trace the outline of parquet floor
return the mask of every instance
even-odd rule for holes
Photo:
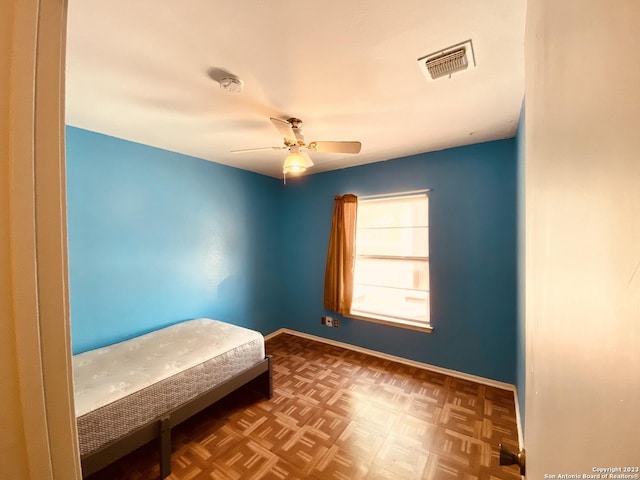
[[[172,480],[326,479],[341,480],[374,479],[507,479],[520,480],[517,468],[498,466],[498,444],[503,443],[514,451],[518,450],[514,400],[512,392],[413,367],[291,335],[281,334],[267,341],[267,351],[274,359],[274,397],[269,401],[242,389],[175,428],[173,433]],[[155,443],[140,449],[92,476],[90,480],[155,480],[160,477]]]

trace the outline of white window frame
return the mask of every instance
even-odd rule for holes
[[[354,268],[354,304],[349,315],[354,318],[426,332],[432,332],[430,309],[430,282],[427,282],[427,288],[415,288],[416,291],[425,293],[427,298],[426,317],[424,321],[415,319],[400,315],[396,316],[366,308],[358,309],[356,296],[358,287],[357,279],[358,275],[358,260],[380,260],[388,262],[396,261],[401,262],[412,261],[425,262],[428,276],[430,270],[428,248],[425,256],[373,254],[363,254],[358,248],[358,223],[356,229],[356,246]],[[427,217],[422,225],[414,224],[414,228],[429,228],[429,201],[428,190],[415,191],[376,196],[360,197],[358,201],[359,207],[367,203],[378,202],[382,204],[404,198],[415,197],[423,197],[427,203]]]

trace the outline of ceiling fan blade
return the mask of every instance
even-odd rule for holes
[[[312,160],[306,152],[299,152],[299,155],[303,157],[305,161],[305,167],[308,168],[314,165],[314,164]]]
[[[273,146],[275,147],[263,147],[253,148],[247,149],[233,150],[229,153],[239,153],[252,152],[261,151],[278,150],[282,150],[286,148],[287,147],[277,147]]]
[[[270,119],[275,127],[285,139],[293,143],[296,143],[296,137],[290,123],[286,121],[271,117]]]
[[[361,148],[361,142],[351,141],[318,141],[312,142],[308,145],[308,149],[312,151],[334,153],[341,153],[356,154],[360,152]]]

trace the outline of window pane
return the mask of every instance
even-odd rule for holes
[[[415,321],[425,322],[429,322],[429,293],[409,290],[403,290],[392,288],[365,286],[366,285],[354,285],[354,297],[351,312],[356,315],[374,314],[402,318]]]
[[[429,248],[428,197],[423,194],[416,195],[363,201],[358,203],[356,239],[356,256],[354,278],[354,298],[351,311],[354,315],[374,317],[389,321],[402,319],[429,324]]]
[[[424,195],[410,196],[397,198],[362,201],[358,203],[358,211],[357,216],[358,228],[400,227],[409,226],[428,226],[428,197]]]
[[[428,227],[406,228],[358,229],[356,235],[356,255],[382,255],[397,256],[428,257],[429,253],[429,246],[428,239],[429,231]]]
[[[411,289],[429,290],[429,270],[427,261],[397,260],[385,260],[358,258],[355,263],[354,284],[394,287],[396,288]]]

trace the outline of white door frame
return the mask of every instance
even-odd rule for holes
[[[15,324],[20,396],[22,408],[30,479],[80,480],[81,474],[73,400],[68,299],[64,139],[64,72],[66,25],[66,0],[12,0],[15,10],[10,100],[11,109],[10,156],[11,208],[10,212],[12,293]]]

